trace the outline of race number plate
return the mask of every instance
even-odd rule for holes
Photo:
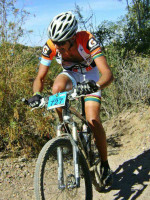
[[[58,93],[49,97],[48,105],[47,108],[48,110],[51,109],[59,107],[65,106],[66,99],[67,95],[67,92],[61,92],[63,93]]]

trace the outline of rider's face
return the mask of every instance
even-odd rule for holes
[[[65,51],[69,50],[70,45],[69,41],[65,41],[61,42],[53,42],[57,50],[58,49],[61,53],[61,51]]]

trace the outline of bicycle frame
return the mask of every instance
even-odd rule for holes
[[[39,107],[32,108],[32,110],[39,108],[47,107],[47,110],[59,107],[62,107],[63,111],[63,122],[57,125],[57,137],[47,142],[42,149],[39,155],[38,160],[36,165],[35,176],[35,193],[38,198],[44,195],[44,187],[43,183],[44,173],[45,166],[48,159],[48,154],[52,155],[51,154],[56,146],[56,154],[57,158],[55,160],[58,165],[58,173],[57,177],[58,183],[58,189],[62,191],[68,189],[66,190],[71,191],[75,188],[79,188],[83,184],[82,179],[80,182],[80,177],[85,179],[86,194],[92,198],[92,187],[91,182],[94,185],[96,190],[99,191],[101,190],[101,182],[99,174],[97,169],[100,162],[99,155],[97,158],[91,156],[96,153],[95,149],[95,144],[90,142],[92,141],[90,135],[92,132],[87,121],[85,117],[84,102],[84,97],[82,97],[86,95],[77,96],[76,88],[69,92],[64,96],[65,102],[63,100],[62,95],[60,100],[56,93],[54,99],[47,96],[41,99],[41,103],[40,103]],[[75,172],[69,174],[67,182],[65,178],[66,174],[64,170],[65,165],[68,158],[64,159],[66,155],[64,150],[66,149],[69,150],[69,155],[72,155],[73,155],[73,171]],[[77,98],[81,98],[81,102],[82,114],[70,105],[69,101],[75,100]],[[87,132],[83,130],[83,125],[80,132],[78,132],[77,124],[74,120],[70,114],[74,115],[81,120],[82,125],[86,124],[88,128]],[[66,132],[62,131],[62,126],[67,126],[65,125],[69,124],[69,129],[66,128]],[[22,99],[25,104],[29,105],[28,100]],[[68,149],[68,144],[72,149],[71,154],[70,153],[70,149]],[[92,175],[92,181],[90,180]],[[66,140],[66,144],[64,143]]]

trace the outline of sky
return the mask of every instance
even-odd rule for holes
[[[112,21],[116,22],[115,21],[119,20],[120,17],[125,15],[127,13],[126,6],[126,0],[118,1],[120,0],[91,0],[91,2],[88,0],[34,0],[16,0],[15,6],[20,9],[24,8],[25,10],[30,12],[31,15],[27,18],[23,26],[24,29],[28,30],[32,30],[34,32],[31,34],[26,34],[19,42],[25,45],[32,46],[43,46],[47,40],[48,39],[47,34],[47,28],[50,22],[53,18],[56,15],[66,11],[71,11],[75,10],[75,4],[79,6],[81,10],[82,15],[86,18],[92,13],[94,14],[93,21],[94,25],[97,26],[103,21],[105,20]]]

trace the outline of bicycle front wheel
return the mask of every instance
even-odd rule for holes
[[[80,187],[76,187],[75,180],[73,153],[72,146],[70,140],[66,137],[62,137],[64,138],[55,138],[46,143],[44,147],[42,149],[39,155],[36,165],[34,180],[34,188],[35,192],[36,200],[68,200],[73,199],[78,200],[82,199],[83,200],[91,200],[92,198],[92,186],[91,182],[90,173],[86,162],[84,156],[80,153],[79,152],[80,174]],[[58,165],[57,156],[58,148],[62,148],[63,166],[63,187],[60,187],[58,179],[59,174],[58,169]]]

